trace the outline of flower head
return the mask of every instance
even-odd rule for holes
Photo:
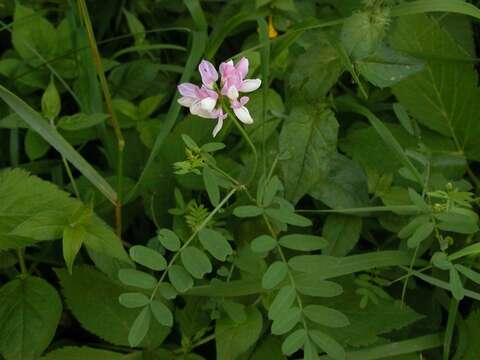
[[[223,126],[223,122],[227,116],[224,112],[222,106],[224,98],[240,121],[246,124],[252,124],[253,120],[248,110],[245,106],[249,102],[249,97],[245,96],[240,97],[240,93],[252,92],[260,87],[261,83],[261,79],[246,79],[248,72],[249,64],[248,59],[242,58],[236,65],[232,60],[222,63],[219,68],[221,78],[219,88],[217,84],[219,75],[213,64],[203,59],[198,68],[202,79],[202,87],[188,83],[179,84],[178,89],[182,97],[177,101],[183,106],[189,107],[191,113],[204,118],[217,119],[217,123],[213,131],[213,136],[216,136]]]

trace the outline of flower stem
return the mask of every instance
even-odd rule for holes
[[[228,106],[223,106],[224,110],[232,119],[232,120],[246,142],[247,142],[251,149],[254,157],[254,163],[252,168],[251,169],[251,173],[247,181],[246,180],[246,184],[248,184],[255,178],[258,162],[258,156],[256,148],[249,136],[236,117]]]

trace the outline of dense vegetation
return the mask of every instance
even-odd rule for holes
[[[480,19],[478,4],[461,0],[108,0],[2,0],[0,10],[0,360],[167,360],[394,359],[477,360],[480,356],[480,292],[479,231],[480,91],[478,86],[476,21]]]

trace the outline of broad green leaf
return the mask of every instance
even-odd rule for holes
[[[52,77],[48,86],[42,96],[41,103],[41,107],[43,116],[47,119],[52,122],[53,120],[57,118],[60,113],[61,109],[61,101],[60,96],[56,87],[55,84],[54,78]]]
[[[151,313],[149,307],[144,307],[140,312],[134,321],[130,330],[128,337],[128,342],[131,347],[136,347],[142,342],[149,330],[151,318]]]
[[[390,20],[389,15],[389,11],[387,8],[383,9],[379,8],[371,11],[363,11],[355,13],[344,22],[341,33],[341,41],[348,54],[355,59],[361,59],[373,54],[380,45],[385,35]]]
[[[259,253],[263,253],[268,252],[272,250],[277,246],[277,242],[275,239],[268,235],[261,235],[252,240],[252,241],[250,246],[253,252]]]
[[[157,236],[161,244],[168,250],[175,252],[179,250],[181,245],[180,239],[178,237],[174,232],[168,229],[162,229],[158,231]]]
[[[159,300],[153,300],[150,304],[150,308],[155,318],[160,324],[168,327],[172,327],[173,323],[173,316],[169,308]]]
[[[25,138],[25,151],[27,155],[30,160],[36,160],[46,155],[50,148],[50,145],[38,134],[34,131],[28,128]]]
[[[181,257],[182,263],[187,271],[194,277],[198,279],[203,279],[204,275],[212,271],[212,265],[208,257],[204,252],[193,246],[189,246],[181,252]]]
[[[317,236],[305,234],[289,234],[291,235],[286,235],[279,239],[279,243],[281,246],[289,249],[301,251],[314,251],[324,249],[328,244],[324,238]]]
[[[341,154],[337,153],[330,157],[330,168],[327,176],[320,179],[310,190],[309,195],[316,199],[321,201],[329,207],[335,209],[341,209],[363,207],[368,205],[369,198],[368,193],[367,178],[364,172],[358,163]]]
[[[62,303],[57,291],[47,282],[40,278],[27,276],[22,278],[10,281],[0,288],[0,321],[2,325],[0,331],[0,354],[7,360],[36,360],[51,342],[55,334],[62,312]]]
[[[125,360],[123,353],[119,353],[105,350],[101,349],[91,348],[85,346],[79,347],[70,346],[66,346],[52,351],[45,355],[39,360],[86,360],[84,359],[93,360]]]
[[[175,298],[178,294],[174,287],[170,284],[165,282],[161,282],[163,283],[158,284],[158,293],[163,297],[168,300],[171,300]]]
[[[300,274],[295,276],[295,283],[296,289],[300,293],[304,295],[315,297],[333,297],[343,294],[343,287],[336,283],[331,281],[318,279],[317,274]]]
[[[13,46],[17,53],[26,61],[33,66],[37,66],[46,61],[52,60],[53,55],[55,54],[57,43],[57,34],[52,24],[42,17],[41,13],[30,8],[24,6],[18,2],[16,2],[13,24],[12,39]],[[39,58],[40,55],[44,59]]]
[[[144,294],[140,293],[124,293],[119,296],[119,300],[120,304],[128,308],[134,308],[143,307],[149,304],[150,304],[151,299]]]
[[[362,220],[360,217],[337,214],[327,215],[322,231],[322,237],[328,241],[328,245],[323,252],[326,255],[336,256],[339,257],[347,255],[355,246],[359,240],[362,227]]]
[[[80,249],[84,242],[86,235],[86,231],[84,227],[80,224],[74,226],[65,226],[63,233],[63,240],[62,244],[63,256],[68,270],[72,274],[73,265],[76,257]]]
[[[423,241],[433,233],[434,228],[434,224],[430,222],[428,222],[419,226],[415,231],[411,237],[407,240],[407,244],[409,248],[415,248],[420,245],[421,242]]]
[[[262,205],[266,207],[270,206],[275,196],[283,187],[283,185],[277,176],[273,176],[265,185],[265,188],[262,194],[261,201]]]
[[[203,169],[202,173],[203,175],[203,179],[207,193],[211,202],[213,206],[217,206],[220,201],[220,191],[216,176],[215,175],[211,169],[207,166],[206,165]]]
[[[249,360],[262,360],[266,359],[273,360],[286,360],[286,358],[283,354],[281,348],[281,342],[277,337],[270,336],[263,341],[260,345],[256,347],[255,351]]]
[[[2,86],[0,84],[0,97],[34,130],[47,142],[68,160],[108,199],[115,204],[117,198],[117,194],[110,185],[83,157],[47,122],[34,110],[22,100]]]
[[[61,129],[67,131],[76,131],[90,128],[98,125],[104,123],[109,116],[106,114],[101,113],[91,114],[78,113],[70,116],[65,116],[59,119],[57,126]]]
[[[70,197],[67,193],[60,190],[53,184],[42,180],[19,169],[0,171],[0,250],[22,247],[41,241],[58,239],[62,237],[64,227],[79,221],[75,217],[77,210],[83,207],[82,203]],[[99,218],[93,215],[82,220],[81,224],[86,230],[84,242],[87,247],[101,253],[117,259],[126,263],[130,263],[128,256],[116,234]],[[36,199],[33,203],[31,199]]]
[[[258,340],[262,332],[263,322],[262,315],[259,310],[254,307],[249,307],[246,311],[247,317],[245,322],[241,323],[237,323],[227,317],[217,320],[215,327],[215,336],[217,359],[220,360],[232,360],[237,359],[254,345]]]
[[[202,245],[212,256],[221,261],[226,261],[227,257],[233,253],[233,249],[228,241],[220,232],[214,230],[203,228],[198,234],[200,242]]]
[[[350,324],[347,317],[345,315],[338,311],[328,307],[320,305],[307,305],[303,310],[303,312],[307,318],[316,323],[329,327],[334,327],[334,328],[347,326]]]
[[[387,47],[382,46],[373,54],[366,58],[356,61],[357,68],[360,74],[368,80],[372,84],[381,88],[390,87],[398,83],[408,77],[419,72],[423,69],[423,63],[416,59]]]
[[[168,271],[169,280],[178,292],[183,293],[187,291],[193,287],[194,282],[192,278],[188,272],[181,266],[177,265],[173,265]]]
[[[306,330],[302,329],[298,329],[290,334],[286,337],[282,344],[282,352],[288,356],[290,356],[301,348],[302,348],[307,338]]]
[[[283,315],[285,316],[278,317],[274,319],[271,327],[271,331],[273,335],[281,335],[287,333],[295,327],[301,320],[302,314],[301,310],[297,307],[292,307]]]
[[[373,344],[380,340],[380,335],[389,333],[394,330],[399,330],[424,317],[419,314],[406,305],[389,297],[379,297],[377,303],[369,301],[363,310],[360,306],[361,296],[356,293],[358,286],[351,279],[346,279],[340,283],[344,287],[344,292],[341,296],[333,298],[317,298],[316,304],[333,308],[342,313],[347,317],[350,323],[348,326],[338,328],[324,327],[317,324],[317,328],[333,336],[340,344],[358,347]]]
[[[157,280],[151,275],[147,273],[134,269],[121,269],[118,274],[119,280],[126,285],[135,287],[143,289],[152,289],[157,285]]]
[[[332,46],[326,37],[321,35],[317,35],[314,44],[304,53],[295,57],[295,62],[292,71],[288,74],[287,81],[287,98],[288,102],[295,103],[300,99],[315,103],[322,101],[330,89],[337,81],[343,70],[341,63],[338,58],[337,52]]]
[[[304,350],[304,360],[318,360],[319,358],[318,354],[319,350],[318,351],[317,347],[313,341],[308,337],[307,338],[305,342],[303,350]]]
[[[129,251],[131,257],[135,262],[148,268],[152,270],[159,271],[164,270],[167,265],[165,258],[157,251],[141,245],[136,245],[131,247]]]
[[[247,320],[246,319],[245,305],[235,302],[231,300],[226,300],[222,303],[222,307],[230,318],[234,321],[238,323],[241,323]]]
[[[73,274],[69,275],[67,271],[63,269],[56,270],[68,307],[83,328],[112,344],[122,346],[129,346],[128,334],[135,319],[138,315],[139,309],[129,309],[119,303],[119,296],[133,290],[122,285],[117,281],[112,280],[102,273],[89,266],[77,266]],[[169,328],[161,326],[155,322],[151,323],[150,330],[140,346],[154,349],[159,346],[170,332]]]
[[[262,281],[262,286],[266,289],[271,289],[277,286],[286,276],[288,272],[288,267],[284,262],[280,261],[275,261],[277,262],[272,263],[267,270],[263,276]]]
[[[268,311],[268,315],[269,319],[273,320],[282,317],[285,313],[289,311],[290,308],[293,304],[296,298],[296,290],[289,285],[286,285],[279,290],[273,301],[270,306]]]
[[[472,310],[468,316],[465,321],[466,329],[466,335],[465,333],[466,341],[466,348],[462,360],[476,360],[477,355],[480,351],[480,343],[478,342],[477,335],[480,330],[480,312],[477,310]]]
[[[401,82],[393,87],[393,92],[401,104],[423,125],[453,139],[458,149],[464,151],[469,159],[480,160],[480,146],[476,140],[480,134],[480,128],[474,125],[477,123],[480,103],[476,100],[480,95],[477,85],[478,77],[472,63],[462,63],[449,61],[441,59],[456,57],[469,57],[468,52],[459,46],[451,35],[441,28],[437,20],[423,15],[406,16],[399,18],[391,39],[392,46],[396,49],[406,52],[428,54],[429,58],[425,65],[425,70]]]
[[[346,359],[346,355],[344,349],[335,339],[319,330],[308,331],[308,335],[318,347],[327,353],[332,359],[337,360],[342,360]]]
[[[286,197],[294,203],[298,202],[322,178],[327,177],[329,170],[329,158],[336,152],[336,146],[338,126],[334,113],[323,105],[311,105],[304,103],[297,103],[284,123],[280,136],[280,153],[289,152],[290,158],[281,162],[281,166]]]
[[[250,205],[247,205],[243,206],[239,206],[234,209],[233,214],[236,216],[241,218],[256,217],[262,214],[263,210],[260,208],[256,206]]]

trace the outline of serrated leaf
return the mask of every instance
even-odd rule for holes
[[[288,312],[284,314],[284,316],[276,318],[273,322],[271,327],[271,331],[273,335],[281,335],[286,333],[293,329],[301,320],[302,315],[301,310],[297,307],[292,307]]]
[[[264,210],[256,206],[250,205],[246,205],[244,206],[239,206],[234,209],[233,214],[238,217],[243,218],[256,217],[262,214]]]
[[[63,256],[68,270],[72,274],[73,265],[76,255],[78,254],[87,234],[85,228],[79,224],[75,226],[65,226],[63,233],[63,240],[62,244]]]
[[[298,329],[290,334],[286,337],[282,344],[282,352],[288,356],[290,356],[301,348],[302,348],[307,338],[305,329]]]
[[[342,313],[334,309],[325,306],[319,305],[307,305],[303,310],[303,312],[308,319],[316,323],[329,327],[344,327],[350,324],[347,317]]]
[[[141,271],[134,269],[121,269],[118,274],[119,280],[126,285],[140,288],[145,289],[152,289],[157,285],[157,280],[151,275]]]
[[[152,270],[159,271],[164,270],[167,265],[165,258],[158,252],[154,250],[144,246],[140,245],[136,245],[131,247],[129,251],[131,257],[135,262]]]
[[[169,327],[172,327],[173,323],[173,316],[169,308],[164,304],[160,301],[156,300],[153,300],[150,304],[150,308],[152,313],[157,321],[162,325]]]
[[[330,336],[318,330],[313,330],[308,332],[308,335],[318,347],[327,353],[332,359],[337,360],[345,360],[346,356],[344,348],[334,339]]]
[[[88,266],[77,266],[73,274],[69,275],[67,271],[63,269],[56,270],[68,306],[74,316],[80,323],[83,328],[112,344],[122,346],[129,346],[128,337],[131,326],[138,314],[138,309],[129,309],[120,304],[119,296],[133,289],[124,287],[117,281],[113,281],[104,274]],[[161,326],[155,322],[153,322],[147,335],[141,345],[142,347],[155,348],[161,344],[169,332],[169,328]]]
[[[338,126],[334,113],[323,105],[316,106],[298,103],[292,110],[285,122],[280,135],[280,152],[289,152],[292,157],[288,160],[284,160],[280,163],[283,176],[283,181],[285,188],[286,198],[294,203],[298,202],[320,179],[326,177],[329,171],[329,159],[334,153],[336,149]]]
[[[2,325],[0,329],[0,354],[7,360],[36,360],[50,343],[54,336],[62,311],[62,303],[56,290],[47,281],[36,277],[29,276],[13,280],[0,287],[0,321]]]
[[[226,261],[227,257],[233,253],[233,249],[228,241],[220,232],[210,229],[204,228],[198,234],[200,242],[202,245],[212,256],[221,261]]]
[[[285,315],[293,304],[296,298],[296,292],[294,288],[290,285],[286,285],[280,289],[275,297],[268,310],[268,315],[269,319],[273,320]]]
[[[262,279],[262,287],[266,289],[271,289],[277,286],[286,276],[288,272],[288,267],[284,262],[280,261],[276,261],[269,266]]]
[[[217,359],[224,360],[236,359],[245,352],[257,342],[262,332],[263,320],[260,311],[254,307],[249,307],[246,311],[246,321],[242,323],[237,323],[227,317],[217,320],[215,327],[215,336]]]
[[[178,292],[182,293],[188,290],[193,287],[194,282],[192,278],[188,272],[181,266],[177,265],[173,265],[168,272],[169,279],[172,284]]]
[[[203,279],[204,275],[212,271],[212,265],[208,257],[204,252],[193,246],[189,246],[181,252],[181,257],[182,263],[187,271],[194,277],[198,279]]]
[[[480,127],[477,126],[480,102],[476,101],[480,94],[478,87],[478,77],[473,64],[448,61],[439,59],[456,57],[460,58],[470,55],[459,46],[448,32],[442,28],[438,20],[423,14],[416,15],[400,17],[391,36],[391,43],[394,48],[403,52],[429,54],[429,60],[425,64],[425,70],[406,79],[393,87],[393,92],[401,104],[422,124],[446,136],[453,137],[459,146],[458,151],[464,151],[469,159],[480,160],[480,149],[479,142],[475,140],[480,136]],[[427,28],[429,32],[422,32]]]
[[[305,234],[292,234],[281,237],[278,243],[283,247],[294,250],[303,251],[313,251],[320,250],[326,247],[328,243],[324,238],[317,236]]]
[[[119,296],[119,300],[120,304],[128,308],[134,308],[143,307],[149,304],[151,299],[144,294],[140,293],[124,293]]]
[[[158,231],[157,236],[161,244],[168,250],[175,252],[179,250],[181,245],[180,239],[178,237],[174,232],[168,229],[162,229]]]
[[[251,242],[250,246],[253,252],[259,253],[263,253],[268,252],[272,250],[277,246],[277,242],[275,239],[268,235],[260,235]]]
[[[135,347],[139,345],[143,340],[148,332],[150,325],[151,317],[151,313],[149,307],[144,307],[140,312],[134,321],[132,325],[128,336],[128,340],[131,347]]]

